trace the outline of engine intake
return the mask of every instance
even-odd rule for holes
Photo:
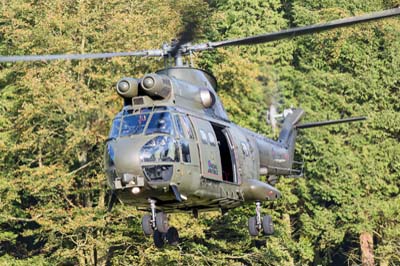
[[[132,98],[138,95],[139,80],[138,80],[134,78],[125,77],[123,78],[117,82],[116,89],[117,93],[122,97],[126,99]]]
[[[169,97],[171,93],[172,89],[171,83],[170,79],[166,76],[157,74],[146,74],[142,79],[140,85],[144,92],[151,97],[160,97],[165,99]]]

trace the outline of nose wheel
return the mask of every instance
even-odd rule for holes
[[[174,227],[169,227],[168,216],[163,212],[156,212],[156,200],[149,199],[150,206],[151,210],[151,214],[146,215],[142,217],[142,228],[145,235],[148,236],[153,235],[154,244],[158,248],[162,248],[166,242],[171,245],[177,245],[179,242],[179,237],[178,230]]]
[[[260,231],[261,231],[266,235],[272,235],[274,232],[274,228],[271,216],[270,215],[266,215],[262,217],[261,216],[261,206],[260,202],[256,202],[256,216],[250,217],[248,221],[248,226],[249,234],[252,236],[258,236]]]

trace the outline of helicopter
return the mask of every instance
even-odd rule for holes
[[[154,73],[147,74],[140,78],[124,77],[116,83],[116,91],[123,100],[123,108],[113,119],[108,139],[105,143],[104,162],[108,185],[111,191],[109,210],[117,200],[150,212],[142,217],[142,228],[145,236],[152,236],[156,247],[161,248],[166,244],[176,245],[179,241],[179,234],[177,229],[169,224],[167,212],[192,212],[196,218],[200,211],[220,210],[224,213],[230,209],[249,203],[255,204],[255,215],[248,219],[248,231],[251,236],[258,236],[261,232],[268,236],[275,233],[271,215],[262,215],[261,202],[277,200],[281,197],[280,191],[273,186],[273,182],[263,182],[260,177],[265,176],[273,180],[275,176],[303,176],[303,163],[295,161],[294,155],[297,133],[302,129],[365,120],[365,117],[355,117],[336,120],[306,123],[300,123],[305,112],[300,108],[289,108],[279,115],[272,105],[268,114],[268,121],[273,126],[281,119],[281,129],[277,140],[271,139],[235,124],[229,118],[217,93],[217,80],[211,73],[184,63],[183,58],[197,52],[229,46],[252,45],[310,34],[366,22],[400,15],[400,7],[388,10],[365,15],[336,20],[321,24],[293,28],[281,31],[242,38],[196,44],[192,45],[193,34],[192,25],[188,25],[176,42],[163,45],[161,49],[111,53],[14,56],[0,56],[0,62],[7,62],[45,60],[74,60],[108,58],[119,56],[158,57],[164,58],[167,65],[172,59],[174,63]]]

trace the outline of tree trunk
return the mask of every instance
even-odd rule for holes
[[[361,256],[362,266],[374,266],[374,262],[373,245],[373,237],[371,233],[367,232],[364,232],[360,234],[360,240]]]

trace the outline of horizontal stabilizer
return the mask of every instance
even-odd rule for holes
[[[355,122],[358,121],[365,120],[368,118],[366,117],[352,117],[354,118],[349,118],[337,120],[333,120],[317,122],[313,122],[301,124],[294,126],[298,129],[300,129],[316,127],[329,125],[343,123]]]

